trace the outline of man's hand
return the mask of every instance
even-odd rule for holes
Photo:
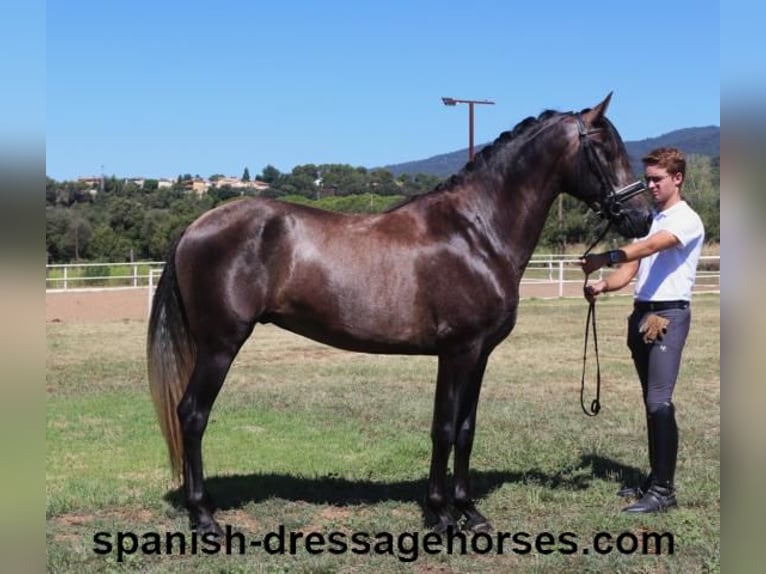
[[[586,299],[589,303],[594,303],[596,299],[600,294],[605,292],[607,285],[605,280],[600,280],[590,285],[587,285],[584,289],[584,295]]]

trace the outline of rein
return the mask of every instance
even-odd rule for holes
[[[580,394],[580,405],[584,413],[590,417],[597,416],[601,408],[600,402],[601,378],[597,333],[595,300],[589,302],[585,325],[583,359]],[[604,190],[609,189],[609,179],[606,174],[603,167],[591,145],[588,136],[600,130],[586,130],[579,113],[577,119],[578,129],[581,148],[585,154],[586,161],[596,173]],[[588,348],[588,342],[591,328],[593,332],[593,341],[596,364],[596,395],[587,409],[585,403],[585,383]],[[605,236],[611,226],[611,219],[608,219],[607,225],[597,238],[586,250],[581,258],[585,258]],[[605,194],[604,203],[598,206],[597,213],[606,215],[605,210],[608,194]],[[587,287],[589,275],[585,275],[583,290]]]
[[[583,365],[581,379],[580,400],[580,404],[583,411],[587,416],[597,416],[601,408],[600,401],[601,377],[596,322],[596,316],[595,299],[589,302],[589,306],[586,318],[584,340]],[[584,394],[589,333],[592,328],[593,334],[593,340],[596,363],[596,394],[595,398],[591,403],[589,409],[585,406]],[[611,220],[599,236],[588,248],[581,258],[585,258],[590,252],[605,236],[611,226]],[[587,288],[588,276],[586,274],[584,282],[583,289]]]

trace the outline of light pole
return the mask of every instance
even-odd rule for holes
[[[469,161],[472,161],[474,157],[474,104],[481,104],[494,105],[495,102],[487,100],[473,100],[457,99],[449,97],[441,97],[445,106],[454,106],[459,103],[463,103],[468,104],[469,108]]]

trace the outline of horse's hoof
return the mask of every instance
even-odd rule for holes
[[[475,534],[480,533],[486,533],[491,532],[493,528],[490,522],[485,518],[481,516],[476,517],[472,517],[467,519],[462,526],[463,530],[471,532]]]
[[[454,532],[458,530],[458,526],[454,520],[450,518],[451,519],[440,519],[436,524],[432,526],[432,531],[440,535],[448,534]]]
[[[193,529],[201,536],[208,534],[213,534],[219,537],[223,537],[224,533],[217,521],[213,520],[208,521],[200,522]]]
[[[440,535],[456,531],[459,529],[457,522],[451,511],[447,510],[442,510],[438,512],[431,511],[427,513],[426,524],[432,531]]]

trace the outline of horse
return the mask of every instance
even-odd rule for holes
[[[483,374],[492,350],[510,334],[516,323],[520,280],[541,233],[552,201],[561,193],[570,193],[609,220],[625,238],[646,234],[651,215],[645,198],[634,190],[630,196],[620,195],[634,176],[621,136],[605,115],[612,93],[600,103],[576,113],[548,110],[520,122],[512,131],[503,133],[456,174],[429,191],[375,215],[342,214],[265,198],[244,198],[221,205],[201,215],[186,228],[171,249],[153,298],[148,328],[147,359],[151,393],[176,481],[182,478],[184,499],[191,527],[202,533],[222,531],[214,516],[215,506],[204,486],[201,444],[211,410],[237,352],[259,323],[274,325],[328,345],[354,352],[438,356],[438,364],[431,430],[432,453],[423,512],[430,527],[439,532],[458,527],[480,532],[492,527],[470,495],[469,466]],[[447,465],[454,448],[453,491],[448,490]]]

